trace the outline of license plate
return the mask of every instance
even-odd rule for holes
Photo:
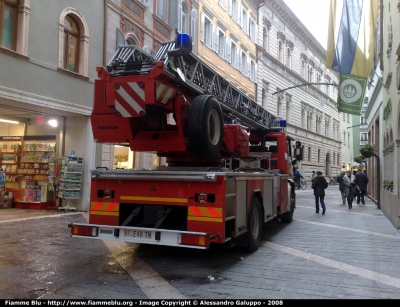
[[[127,237],[131,237],[147,239],[152,239],[152,232],[150,231],[134,230],[130,230],[124,229],[124,236]]]

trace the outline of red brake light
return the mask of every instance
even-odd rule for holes
[[[72,235],[91,236],[96,237],[98,234],[98,229],[97,227],[85,226],[72,225],[71,228],[71,233]]]

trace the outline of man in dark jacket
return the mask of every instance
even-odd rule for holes
[[[322,215],[324,215],[326,210],[326,207],[324,201],[325,192],[324,190],[328,187],[328,183],[325,178],[325,177],[322,176],[322,172],[321,171],[317,171],[315,176],[312,180],[312,187],[314,190],[315,199],[316,213],[319,213],[319,203],[321,203],[322,211]]]
[[[362,204],[365,204],[364,198],[364,194],[365,196],[367,192],[367,185],[369,181],[369,180],[366,173],[363,173],[361,169],[359,169],[359,170],[355,175],[355,181],[358,186],[359,187],[361,192],[357,195],[357,204],[360,204],[360,197],[361,199]]]
[[[344,205],[346,202],[346,197],[344,193],[345,189],[344,181],[343,178],[345,174],[344,170],[337,178],[337,182],[339,183],[339,190],[341,194],[343,203]]]

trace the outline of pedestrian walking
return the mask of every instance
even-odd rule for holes
[[[344,183],[345,187],[345,192],[344,192],[346,196],[348,204],[348,208],[351,209],[352,209],[352,205],[354,197],[354,188],[356,184],[355,181],[355,176],[350,172],[352,171],[346,171],[346,175],[343,178]]]
[[[365,200],[364,197],[367,193],[367,185],[369,181],[369,179],[366,173],[362,172],[361,168],[355,175],[355,182],[358,186],[360,190],[360,193],[358,194],[356,200],[358,205],[359,203],[360,205],[360,198],[362,204],[365,204]]]
[[[326,206],[324,200],[325,194],[325,190],[328,186],[328,182],[326,181],[325,177],[322,176],[322,172],[321,171],[317,171],[315,176],[312,180],[312,187],[314,191],[315,201],[316,213],[319,213],[320,204],[322,208],[322,215],[324,215],[326,211]]]
[[[345,185],[343,179],[344,175],[345,177],[345,172],[341,172],[341,173],[337,178],[336,180],[339,184],[339,190],[341,194],[343,204],[347,203],[346,202],[346,196],[344,192],[345,192]]]
[[[301,178],[305,179],[304,178],[298,170],[296,170],[294,174],[294,178],[295,186],[298,188],[296,189],[300,189],[300,182]]]

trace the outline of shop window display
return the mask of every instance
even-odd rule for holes
[[[14,206],[17,208],[34,209],[46,209],[50,206],[53,206],[55,201],[54,194],[54,172],[56,152],[56,136],[8,136],[0,137],[0,162],[1,168],[5,170],[5,177],[6,191],[13,195]]]

